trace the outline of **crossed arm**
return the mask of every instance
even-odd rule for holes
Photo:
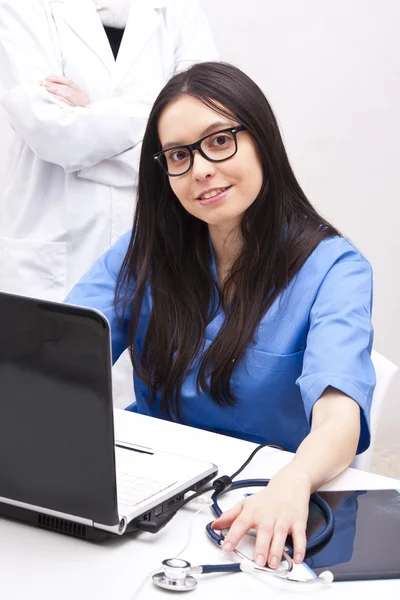
[[[152,102],[151,98],[144,100],[135,95],[135,90],[123,97],[112,97],[94,101],[72,81],[63,78],[63,66],[50,9],[42,2],[35,0],[23,4],[10,0],[0,0],[0,103],[6,111],[12,128],[18,133],[41,160],[58,165],[68,172],[76,172],[79,177],[115,186],[135,185],[137,176],[137,157]],[[174,59],[177,66],[188,66],[191,62],[216,58],[216,51],[203,13],[200,9],[197,1],[187,2],[178,3],[173,13],[179,35],[175,31],[174,38],[175,48]],[[37,85],[45,76],[44,85]]]

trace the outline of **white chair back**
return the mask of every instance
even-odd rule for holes
[[[372,458],[376,437],[377,430],[381,414],[384,401],[387,397],[387,393],[398,368],[395,364],[374,350],[372,350],[371,356],[375,371],[376,377],[376,385],[373,396],[370,419],[371,429],[371,442],[370,446],[366,451],[355,458],[351,466],[366,471],[370,471]]]

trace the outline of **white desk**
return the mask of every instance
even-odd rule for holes
[[[189,506],[181,510],[168,525],[155,536],[146,533],[97,545],[0,518],[0,600],[131,600],[146,574],[158,567],[162,560],[177,553],[186,541],[188,525],[195,509]],[[165,449],[212,461],[218,465],[220,474],[229,474],[236,470],[255,446],[249,443],[122,411],[115,410],[116,439]],[[278,582],[265,575],[252,576],[241,573],[233,575],[217,575],[199,576],[199,583],[195,591],[188,593],[192,600],[209,600],[219,595],[230,600],[242,600],[251,594],[253,598],[283,599],[310,596],[332,600],[352,600],[370,592],[387,600],[400,598],[400,580],[336,583],[328,587],[292,585]],[[219,549],[208,540],[204,531],[205,524],[213,519],[209,508],[194,520],[191,544],[182,556],[193,564],[216,563],[226,560]],[[400,481],[349,469],[324,488],[338,490],[400,488]],[[244,472],[244,476],[271,477],[280,467],[291,459],[291,455],[266,449],[257,455],[251,466]],[[172,594],[154,587],[148,580],[136,600],[172,598]],[[233,502],[233,492],[226,500]]]

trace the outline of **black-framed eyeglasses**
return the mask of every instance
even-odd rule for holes
[[[236,154],[238,149],[237,136],[238,132],[246,130],[246,126],[240,125],[215,132],[204,137],[192,144],[183,145],[170,148],[157,153],[153,157],[159,164],[167,175],[174,177],[184,175],[192,168],[194,160],[194,155],[193,153],[196,149],[206,159],[212,162],[221,162],[230,159]]]

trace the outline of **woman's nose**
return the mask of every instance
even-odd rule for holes
[[[207,179],[215,174],[215,164],[211,162],[205,158],[198,152],[194,152],[193,158],[192,175],[194,179],[200,180]]]

